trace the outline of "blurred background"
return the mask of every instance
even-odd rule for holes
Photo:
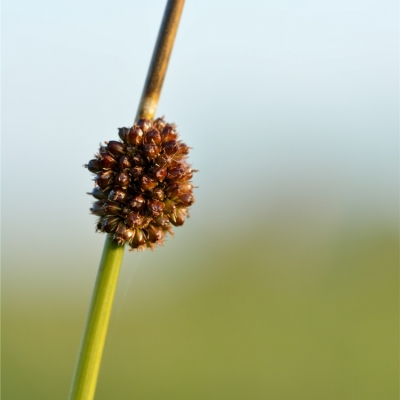
[[[157,114],[177,124],[183,140],[193,148],[190,160],[200,172],[195,175],[196,203],[185,225],[157,251],[125,254],[95,399],[156,399],[393,400],[398,398],[398,103],[398,2],[393,0],[216,1],[186,2]],[[105,236],[94,233],[95,218],[88,214],[92,199],[85,194],[93,188],[92,175],[82,167],[97,150],[100,141],[117,139],[117,128],[133,122],[165,4],[160,0],[142,2],[73,0],[3,0],[2,9],[2,390],[3,400],[66,399]]]

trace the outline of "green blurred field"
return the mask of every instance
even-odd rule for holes
[[[140,255],[126,253],[123,273],[108,337],[95,400],[123,399],[177,399],[370,400],[396,400],[398,396],[398,231],[376,223],[355,224],[323,224],[304,218],[295,220],[283,218],[241,226],[235,230],[221,228],[210,230],[199,228],[194,237],[181,233],[161,250]],[[46,285],[39,290],[39,286],[24,296],[7,285],[7,277],[3,278],[2,353],[2,399],[7,400],[43,400],[66,399],[93,282],[69,293]]]

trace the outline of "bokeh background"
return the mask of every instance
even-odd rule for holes
[[[195,177],[197,201],[186,224],[157,251],[125,254],[95,399],[154,399],[393,400],[398,398],[398,146],[399,115],[398,82],[398,2],[393,0],[214,1],[187,1],[157,113],[177,123],[183,139],[193,148],[190,160],[199,172]],[[101,141],[117,138],[117,127],[132,125],[165,4],[160,0],[142,2],[74,0],[3,0],[2,11],[2,396],[3,400],[66,399],[105,236],[94,233],[94,217],[89,216],[91,175],[81,166],[91,158]]]

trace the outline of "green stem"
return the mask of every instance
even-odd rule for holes
[[[75,372],[75,377],[70,394],[69,399],[74,400],[84,400],[93,399],[94,395],[106,336],[108,326],[120,269],[124,251],[124,247],[119,245],[108,236],[107,236],[94,289],[83,338]]]
[[[106,239],[89,310],[70,392],[69,400],[92,400],[94,396],[112,307],[120,269],[123,257],[124,247],[119,245],[108,235]],[[137,114],[137,119],[142,118],[153,119],[155,114],[162,86],[166,72],[184,3],[184,0],[168,0],[150,65]]]

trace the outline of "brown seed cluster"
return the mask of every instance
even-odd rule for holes
[[[152,121],[140,118],[131,128],[119,128],[120,141],[105,142],[106,146],[101,146],[98,153],[86,166],[95,175],[95,187],[91,193],[97,200],[89,210],[98,217],[97,231],[109,233],[121,245],[127,242],[132,249],[153,248],[157,245],[161,245],[167,232],[172,233],[172,225],[181,226],[189,215],[188,208],[194,203],[193,188],[191,181],[194,171],[187,162],[189,147],[179,140],[175,125],[166,123],[162,117]]]

